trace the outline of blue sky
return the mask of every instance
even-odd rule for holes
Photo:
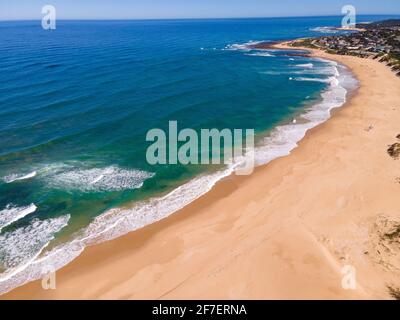
[[[41,7],[49,3],[57,8],[57,19],[142,19],[175,18],[195,18],[258,17],[299,16],[332,15],[340,15],[342,6],[350,4],[355,6],[358,14],[400,14],[400,0],[349,0],[345,1],[339,0],[43,0],[0,0],[0,20],[37,19],[41,19]]]

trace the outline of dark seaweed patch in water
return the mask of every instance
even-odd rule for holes
[[[52,64],[45,66],[45,68],[50,69],[52,69],[57,68],[61,66],[61,64]]]

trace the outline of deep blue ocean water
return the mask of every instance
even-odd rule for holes
[[[177,120],[179,128],[255,129],[260,147],[259,162],[263,163],[289,152],[302,135],[300,122],[300,137],[292,133],[298,129],[285,130],[281,127],[313,106],[335,100],[339,104],[343,103],[332,89],[332,78],[338,78],[338,67],[327,62],[275,51],[250,50],[247,44],[257,41],[285,40],[300,37],[322,35],[320,27],[340,25],[341,17],[234,19],[211,20],[97,21],[57,21],[57,30],[42,30],[40,21],[0,22],[0,252],[1,292],[39,275],[41,264],[36,260],[73,239],[86,238],[68,247],[72,254],[63,260],[55,256],[52,262],[57,268],[72,259],[88,243],[111,238],[165,217],[208,190],[225,172],[221,173],[225,168],[209,166],[149,165],[146,161],[146,132],[152,128],[167,128],[169,120]],[[312,110],[306,120],[327,120],[324,115]],[[358,20],[367,21],[381,20],[388,17],[362,16]],[[164,196],[179,188],[166,202]]]

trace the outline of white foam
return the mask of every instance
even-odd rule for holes
[[[153,199],[135,204],[131,209],[112,209],[99,216],[83,231],[75,239],[68,243],[63,244],[46,253],[41,257],[32,259],[22,268],[5,277],[1,276],[0,281],[0,293],[6,292],[27,282],[39,279],[44,266],[51,265],[54,269],[59,269],[77,257],[87,245],[113,239],[127,233],[138,229],[167,217],[190,203],[209,191],[218,181],[232,173],[235,167],[233,166],[213,174],[198,177],[179,187],[163,197]]]
[[[6,271],[1,274],[0,281],[0,292],[3,292],[5,288],[8,288],[10,284],[6,281],[11,279],[16,275],[22,272],[35,260],[54,237],[54,235],[67,225],[70,217],[69,215],[51,219],[43,220],[34,219],[29,225],[7,233],[0,236],[0,255],[2,258],[2,264]]]
[[[296,67],[307,68],[313,68],[314,66],[314,64],[312,63],[306,63],[304,64],[300,64],[296,65]]]
[[[104,175],[103,174],[99,176],[89,183],[92,185],[95,184],[104,178]]]
[[[274,129],[269,136],[262,140],[262,145],[256,149],[256,159],[255,163],[258,165],[266,164],[275,159],[285,156],[289,155],[292,150],[297,146],[297,142],[301,140],[304,136],[307,130],[313,126],[310,124],[295,124],[293,123],[289,125],[279,126]]]
[[[301,77],[297,77],[295,78],[291,78],[290,80],[298,81],[313,82],[331,83],[331,80],[332,82],[334,78],[323,79],[321,78],[315,78]]]
[[[337,31],[334,27],[324,26],[323,27],[319,27],[311,28],[310,30],[315,32],[326,33],[338,33],[338,29]]]
[[[212,174],[196,178],[179,187],[164,197],[151,199],[150,201],[138,203],[132,209],[112,209],[102,215],[98,216],[95,220],[87,229],[85,233],[85,239],[90,239],[90,243],[109,240],[131,231],[136,230],[147,225],[163,219],[180,209],[184,207],[212,189],[215,183],[223,177],[227,176],[232,172],[232,168]]]
[[[250,41],[245,43],[239,44],[232,44],[225,47],[224,50],[231,50],[236,51],[234,50],[243,51],[250,51],[255,49],[251,47],[263,42],[265,41]]]
[[[7,226],[15,222],[36,211],[37,207],[33,204],[23,207],[18,207],[11,204],[10,204],[6,206],[6,208],[0,211],[0,231]]]
[[[117,191],[140,188],[143,184],[145,180],[154,176],[154,174],[152,173],[134,169],[122,169],[116,166],[112,166],[104,168],[94,168],[88,169],[80,167],[68,166],[55,167],[55,170],[47,176],[48,185],[53,188],[67,190],[78,190],[84,192],[94,192]]]
[[[274,57],[276,56],[267,52],[255,52],[257,53],[246,54],[247,56],[251,56],[266,57]]]
[[[307,68],[306,68],[302,70],[298,70],[293,68],[295,70],[281,71],[272,70],[261,72],[262,74],[275,75],[319,75],[334,76],[338,76],[338,71],[336,67],[334,66],[329,66],[329,67]]]
[[[296,123],[289,124],[276,127],[267,137],[263,139],[261,146],[256,149],[256,164],[259,165],[265,164],[276,158],[289,155],[292,150],[297,147],[298,143],[305,135],[308,130],[324,122],[330,118],[332,109],[342,106],[346,101],[347,91],[357,88],[357,82],[353,76],[347,72],[347,68],[331,61],[321,60],[342,70],[335,72],[335,77],[329,78],[329,87],[321,93],[321,101],[308,108],[305,113],[298,117]]]
[[[325,67],[309,69],[306,69],[294,71],[289,72],[289,73],[294,74],[315,75],[323,75],[338,76],[337,69],[336,67],[332,66],[330,67]]]
[[[289,74],[286,72],[280,71],[276,71],[270,70],[272,71],[267,71],[261,72],[259,73],[270,75],[280,75]]]
[[[30,179],[36,176],[37,174],[37,172],[35,171],[32,172],[27,174],[22,175],[14,174],[4,177],[3,180],[7,183],[11,183],[17,181],[23,180]]]

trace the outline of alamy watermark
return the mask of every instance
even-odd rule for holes
[[[42,289],[47,290],[55,290],[56,288],[56,269],[51,265],[47,265],[43,267],[42,272],[42,279],[41,286],[42,284]]]
[[[146,141],[153,142],[147,149],[146,156],[147,162],[152,165],[162,164],[203,165],[208,165],[213,164],[217,165],[224,164],[235,165],[235,173],[238,175],[248,175],[252,173],[254,169],[254,129],[225,129],[221,130],[215,129],[201,129],[199,134],[196,130],[187,128],[178,131],[178,125],[177,121],[169,121],[168,133],[161,129],[152,129],[146,133]]]
[[[342,7],[342,14],[344,14],[345,15],[342,20],[342,28],[346,29],[355,28],[356,26],[356,8],[352,5],[346,5]]]
[[[52,5],[46,5],[44,6],[43,6],[41,11],[44,16],[42,18],[42,28],[45,30],[55,30],[56,28],[56,8]]]
[[[356,269],[354,266],[350,265],[345,265],[341,270],[342,275],[343,275],[341,283],[342,288],[345,290],[356,290],[357,281],[356,280]]]

